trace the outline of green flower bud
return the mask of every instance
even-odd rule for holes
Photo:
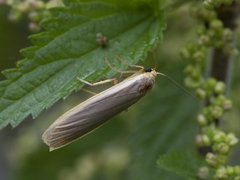
[[[215,179],[227,180],[228,178],[228,176],[227,171],[225,167],[221,167],[219,168],[218,168],[215,175]]]
[[[202,62],[204,60],[205,56],[203,52],[199,51],[195,52],[193,55],[193,59],[197,62]]]
[[[221,94],[219,95],[216,97],[215,96],[214,102],[215,100],[214,105],[221,106],[222,106],[225,100],[226,100],[226,96]]]
[[[206,118],[208,121],[208,122],[212,122],[214,119],[212,114],[212,110],[211,106],[209,107],[204,107],[203,109],[203,113]],[[211,128],[210,130],[212,130]]]
[[[187,65],[185,69],[184,68],[184,72],[187,74],[191,74],[194,70],[194,67],[191,65]]]
[[[41,31],[40,30],[41,28],[40,27],[37,23],[31,22],[30,21],[29,26],[30,31],[35,32]]]
[[[197,97],[201,99],[202,100],[206,98],[207,94],[205,90],[201,88],[198,88],[196,91],[196,93]]]
[[[37,9],[44,9],[45,8],[45,4],[44,1],[36,1],[34,4],[34,8]]]
[[[38,12],[34,11],[30,12],[28,15],[29,19],[30,19],[35,22],[41,21],[40,20],[41,16],[40,15]]]
[[[203,114],[199,114],[197,117],[197,120],[200,126],[205,126],[209,123],[208,122],[204,115]]]
[[[200,179],[208,179],[210,172],[209,168],[205,166],[201,167],[200,167],[198,171],[198,174],[197,174]]]
[[[32,1],[25,1],[26,6],[28,7],[28,11],[33,11],[41,9],[43,9],[45,4],[43,1],[34,1],[30,0]]]
[[[217,83],[217,81],[213,78],[209,78],[206,83],[207,89],[210,91],[215,88],[215,87]]]
[[[215,30],[220,31],[218,30],[222,30],[223,26],[223,24],[221,20],[215,19],[216,20],[212,20],[210,24],[210,27],[214,29]]]
[[[223,116],[223,109],[221,107],[217,106],[213,107],[211,112],[213,117],[216,119],[218,119]]]
[[[196,80],[200,79],[201,73],[196,69],[191,73],[193,74],[190,74],[194,80]]]
[[[211,144],[210,140],[207,135],[203,134],[204,135],[198,134],[196,137],[196,144],[201,147],[202,146],[209,146]]]
[[[203,4],[206,9],[210,9],[210,10],[214,8],[214,6],[212,0],[205,0],[203,3]]]
[[[200,45],[204,45],[209,46],[210,44],[210,40],[209,36],[205,34],[206,35],[201,35],[199,39],[199,43]]]
[[[209,107],[211,110],[213,106],[220,106],[221,104],[220,105],[218,104],[215,96],[210,96],[209,99],[209,103],[210,103],[208,107]],[[210,107],[210,105],[211,105],[211,106]]]
[[[15,3],[13,0],[6,0],[6,4],[10,6],[14,5],[12,4]]]
[[[215,131],[213,136],[213,140],[216,144],[217,143],[225,142],[227,137],[226,134],[221,131]]]
[[[23,13],[25,13],[29,11],[29,5],[28,7],[27,3],[22,2],[24,3],[19,3],[16,7],[17,10]]]
[[[202,135],[198,134],[199,135],[196,135],[195,141],[197,146],[202,147],[204,145]]]
[[[232,101],[228,99],[226,99],[223,103],[223,109],[226,110],[230,110],[232,107]]]
[[[226,137],[226,142],[231,146],[233,146],[237,144],[239,140],[238,139],[233,133],[229,133]]]
[[[225,90],[225,83],[221,82],[217,82],[214,90],[215,92],[215,93],[219,94],[223,94]]]
[[[210,10],[206,10],[205,15],[208,21],[212,21],[212,20],[216,19],[217,16],[215,11]]]
[[[235,174],[234,170],[235,172],[235,169],[233,167],[229,166],[227,166],[226,169],[228,175],[230,176],[234,176]]]
[[[227,154],[229,152],[230,148],[226,143],[218,143],[220,144],[215,144],[213,147],[214,151],[218,152],[222,154]]]
[[[203,136],[202,134],[202,138],[204,146],[208,146],[212,143],[211,142],[208,136],[204,134]]]
[[[218,159],[217,155],[214,154],[210,152],[209,151],[206,155],[206,162],[211,166],[216,167],[218,164]]]

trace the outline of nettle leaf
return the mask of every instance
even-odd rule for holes
[[[185,150],[187,151],[173,151],[164,155],[160,156],[157,162],[158,166],[163,169],[170,172],[174,173],[186,179],[192,180],[197,179],[197,174],[199,167],[204,164],[203,158],[201,161],[200,158],[195,151],[195,153]]]
[[[110,77],[116,74],[106,63],[106,59],[117,68],[128,68],[117,59],[122,58],[130,64],[135,64],[146,57],[148,52],[155,47],[161,38],[165,26],[162,13],[155,13],[149,6],[138,6],[139,8],[124,8],[121,6],[107,3],[95,2],[82,3],[78,1],[65,1],[65,6],[53,9],[49,18],[45,20],[42,25],[47,31],[31,36],[31,39],[34,45],[21,51],[22,54],[25,58],[17,63],[17,68],[3,71],[3,74],[6,76],[7,80],[0,82],[0,129],[9,124],[14,127],[18,125],[23,119],[30,115],[34,118],[43,110],[50,107],[57,101],[62,98],[66,98],[69,94],[80,89],[84,85],[77,80],[77,77],[94,82],[102,78]],[[109,39],[109,43],[107,48],[102,48],[96,41],[96,33],[101,33]]]

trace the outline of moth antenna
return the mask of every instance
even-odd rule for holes
[[[179,88],[192,97],[196,100],[198,100],[196,96],[194,96],[191,92],[186,89],[176,81],[170,77],[165,74],[158,72],[156,73],[158,74],[165,77],[172,82],[175,86]]]

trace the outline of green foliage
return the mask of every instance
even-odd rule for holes
[[[199,157],[197,154],[186,150],[187,151],[174,151],[164,155],[160,156],[160,157],[157,162],[159,167],[160,167],[166,170],[177,174],[185,179],[196,179],[198,171],[198,169],[203,163],[203,161],[200,161]]]
[[[8,80],[0,82],[0,127],[2,128],[10,123],[14,128],[25,118],[30,115],[35,118],[41,111],[48,108],[57,101],[62,98],[66,98],[72,92],[80,89],[84,85],[78,81],[77,77],[93,82],[105,77],[109,77],[117,74],[106,64],[106,59],[114,66],[118,68],[127,68],[118,61],[119,57],[132,65],[145,58],[149,50],[156,46],[161,38],[165,25],[164,26],[163,14],[156,16],[150,8],[146,6],[135,5],[136,9],[125,8],[109,3],[92,2],[84,3],[77,1],[65,1],[66,6],[59,8],[52,9],[49,18],[44,20],[42,24],[46,31],[30,37],[34,45],[21,51],[25,59],[18,62],[16,68],[2,71]],[[96,33],[103,33],[109,40],[109,44],[106,48],[102,48],[96,41]]]
[[[10,173],[12,179],[23,180],[42,179],[43,175],[46,180],[51,179],[112,180],[124,179],[135,180],[160,180],[181,180],[202,178],[213,179],[214,171],[198,159],[195,140],[199,140],[196,119],[201,126],[206,125],[206,118],[201,115],[196,118],[197,106],[197,102],[163,78],[158,77],[152,91],[138,103],[129,109],[128,113],[123,113],[82,139],[70,145],[56,151],[49,153],[48,149],[42,142],[40,138],[48,118],[52,120],[66,109],[62,107],[49,112],[29,127],[20,126],[21,131],[13,142],[13,148],[5,147],[4,140],[7,144],[11,141],[4,136],[2,143],[2,157],[9,157],[13,169]],[[60,99],[65,98],[73,91],[77,91],[84,85],[77,80],[78,77],[94,82],[114,76],[116,72],[107,65],[106,60],[117,69],[126,69],[127,67],[120,59],[126,61],[130,64],[136,64],[140,61],[146,59],[148,52],[152,50],[162,38],[162,32],[166,26],[162,10],[174,5],[185,4],[187,1],[147,0],[103,0],[96,2],[96,0],[64,0],[65,6],[50,10],[50,16],[42,22],[44,32],[31,36],[33,46],[21,51],[24,59],[18,63],[15,69],[5,70],[3,73],[8,79],[0,83],[0,128],[10,124],[15,127],[26,117],[30,115],[34,117]],[[151,54],[161,65],[152,66],[158,70],[167,74],[178,82],[182,82],[184,77],[182,65],[177,54],[185,42],[191,35],[192,18],[191,21],[187,12],[190,8],[185,5],[179,13],[172,9],[166,12],[171,14],[163,45]],[[217,169],[215,177],[222,177],[227,174],[237,178],[236,174],[240,172],[238,167],[225,166]],[[225,137],[220,134],[216,139],[220,143],[212,149],[225,153],[230,150],[222,143]],[[197,47],[189,60],[204,61],[204,56],[201,52],[201,48]],[[109,40],[106,47],[101,46],[95,37],[99,32]],[[197,42],[209,44],[207,34],[200,30],[201,36]],[[224,83],[217,83],[213,87],[217,93],[223,93]],[[218,158],[211,153],[207,153],[208,161],[212,163]],[[201,143],[210,144],[210,140],[204,136],[200,136]],[[120,148],[128,155],[125,160],[118,152]],[[202,97],[206,97],[207,93],[201,89],[197,94]],[[203,75],[198,71],[194,71],[188,68],[192,75]],[[232,138],[228,138],[232,144],[236,144],[236,138],[230,134]],[[79,178],[85,172],[89,173],[89,178]],[[122,170],[116,171],[116,167],[121,164],[123,159]],[[117,165],[109,161],[109,156],[114,158]],[[239,122],[238,112],[234,114],[236,122]],[[238,153],[231,164],[237,163]],[[210,25],[215,28],[219,26],[219,22]],[[234,122],[233,127],[238,131],[238,126]],[[237,89],[233,97],[237,97],[239,90]],[[222,114],[216,109],[215,116]],[[66,106],[70,97],[62,105]],[[229,31],[223,33],[229,37]],[[190,55],[185,50],[183,55]],[[104,154],[106,149],[112,149]],[[230,156],[224,156],[224,161]],[[211,33],[215,38],[216,33]],[[238,67],[234,66],[237,73]],[[31,129],[27,134],[26,129]],[[84,93],[76,93],[80,96]],[[236,102],[239,98],[233,98]],[[208,14],[207,18],[213,17]],[[82,164],[83,160],[87,164]],[[50,116],[54,114],[54,118]]]

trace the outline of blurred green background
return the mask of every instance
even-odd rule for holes
[[[137,180],[180,179],[179,177],[164,171],[157,167],[156,162],[159,156],[173,150],[184,150],[188,151],[195,150],[194,137],[197,132],[197,125],[195,122],[195,117],[199,106],[197,101],[178,88],[169,81],[163,77],[159,77],[153,90],[137,104],[132,107],[126,112],[122,113],[92,133],[68,146],[50,153],[47,147],[41,140],[41,135],[48,126],[59,116],[72,107],[90,96],[84,92],[80,92],[73,94],[68,98],[59,102],[49,109],[41,113],[38,118],[34,120],[30,117],[14,129],[8,127],[0,131],[0,179],[25,180],[78,180],[115,180],[126,179]],[[194,33],[196,29],[196,22],[190,17],[187,5],[180,8],[172,14],[168,14],[168,26],[162,42],[153,52],[149,53],[149,58],[143,65],[153,67],[157,66],[157,70],[170,76],[178,82],[182,84],[184,77],[183,70],[185,63],[180,58],[179,53],[181,48],[189,41],[194,39]],[[0,5],[0,70],[14,67],[17,60],[22,59],[19,50],[30,45],[27,36],[31,34],[28,30],[28,24],[27,20],[23,18],[20,22],[14,23],[7,20],[9,9]],[[240,104],[239,98],[234,98],[234,110],[225,117],[227,121],[223,124],[223,128],[236,132],[239,138],[240,134],[239,108]],[[232,97],[239,97],[238,93],[240,89],[238,80],[240,73],[235,71],[232,86],[234,90],[229,92]],[[233,152],[231,163],[240,163],[239,151],[240,147]],[[240,67],[237,61],[235,68]],[[5,79],[2,75],[0,79]]]

